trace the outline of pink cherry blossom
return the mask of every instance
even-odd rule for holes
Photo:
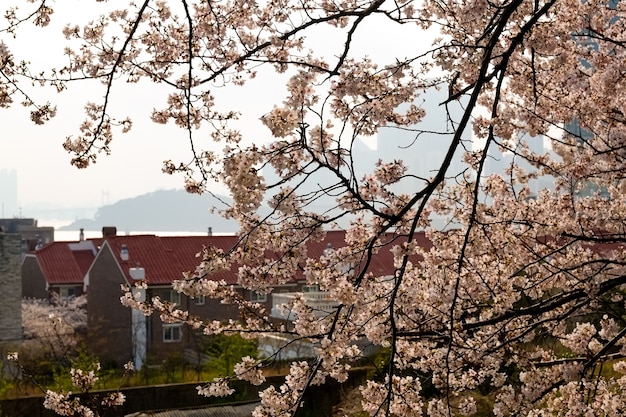
[[[113,151],[112,143],[132,126],[133,121],[110,106],[119,84],[151,82],[163,89],[160,104],[147,103],[151,121],[176,125],[190,148],[189,161],[164,160],[163,172],[182,175],[186,190],[197,194],[208,190],[211,181],[218,180],[229,189],[233,201],[220,214],[239,223],[236,245],[229,249],[199,248],[198,267],[181,275],[173,288],[191,297],[208,296],[237,307],[242,316],[225,322],[197,318],[161,299],[141,300],[135,288],[126,288],[121,303],[169,322],[183,322],[208,334],[240,332],[245,337],[278,335],[312,344],[315,358],[294,360],[284,384],[264,389],[256,416],[294,415],[310,386],[334,379],[343,383],[367,353],[361,345],[382,353],[380,378],[362,383],[362,409],[371,416],[426,415],[430,417],[478,414],[480,392],[494,399],[490,413],[497,416],[623,415],[626,405],[624,296],[626,193],[626,47],[625,4],[594,0],[497,1],[459,0],[332,2],[325,0],[251,2],[246,0],[164,2],[148,0],[109,10],[104,16],[69,23],[62,31],[68,42],[63,64],[35,71],[28,63],[28,51],[7,47],[9,39],[0,39],[0,108],[23,102],[35,123],[44,123],[57,114],[55,103],[35,100],[38,85],[64,92],[75,81],[89,79],[102,82],[103,96],[85,98],[84,119],[62,142],[74,165],[83,169]],[[278,308],[294,320],[278,324],[261,305],[244,298],[240,289],[271,295],[296,280],[325,292],[334,302],[331,311],[316,311],[300,291]],[[225,109],[218,90],[248,102],[255,98],[248,88],[253,80],[271,74],[284,84],[253,117],[262,123],[253,135],[238,130],[242,109]],[[49,29],[55,5],[32,0],[28,14],[8,5],[0,35],[20,36],[18,29],[31,24]],[[232,392],[227,382],[236,377],[259,384],[263,379],[260,361],[243,357],[233,375],[199,388],[200,394],[224,396]],[[342,245],[322,255],[310,253],[308,243],[321,242],[332,229],[345,229]],[[64,413],[67,397],[50,393],[47,405]],[[237,288],[215,278],[217,272],[237,271]],[[357,151],[376,138],[377,157],[369,160]],[[391,59],[365,37],[375,27]],[[427,42],[424,30],[436,32],[438,37]],[[74,371],[77,383],[92,376]],[[617,375],[602,372],[612,365]],[[390,265],[379,267],[386,256]]]

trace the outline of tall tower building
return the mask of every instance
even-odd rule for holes
[[[407,128],[387,127],[380,129],[377,139],[377,153],[379,158],[385,162],[390,162],[396,159],[401,159],[408,168],[408,174],[413,175],[414,179],[405,181],[397,187],[397,191],[411,194],[425,185],[425,181],[417,178],[429,179],[437,174],[449,150],[456,129],[447,122],[449,116],[456,122],[462,117],[463,107],[456,102],[449,103],[447,107],[440,104],[446,100],[448,94],[448,90],[430,88],[418,99],[422,102],[415,102],[426,110],[426,114],[423,120],[416,125]],[[460,174],[464,167],[461,161],[463,152],[461,147],[455,154],[450,166],[446,173],[446,178],[452,178]],[[466,128],[462,135],[466,148],[471,146],[471,130]]]
[[[0,169],[0,218],[11,218],[19,216],[17,182],[17,170]]]

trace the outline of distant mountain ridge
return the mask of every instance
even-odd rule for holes
[[[130,230],[134,231],[175,231],[206,232],[210,226],[214,233],[235,233],[238,228],[237,221],[228,220],[210,212],[212,208],[222,209],[233,200],[228,197],[217,197],[207,194],[202,195],[190,194],[183,190],[159,190],[135,197],[121,200],[115,203],[98,208],[93,219],[79,219],[66,226],[58,228],[58,230],[77,230],[81,228],[88,230],[99,230],[105,226],[115,226],[120,231]]]

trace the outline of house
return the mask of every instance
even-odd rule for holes
[[[318,285],[304,285],[304,277],[300,271],[295,274],[296,288],[291,291],[287,291],[283,288],[271,294],[272,301],[271,306],[271,318],[291,321],[295,318],[290,314],[286,315],[281,306],[290,302],[298,296],[302,296],[306,302],[314,311],[315,315],[321,317],[331,312],[336,308],[338,303],[330,297],[328,293],[320,291]],[[312,242],[307,247],[307,253],[311,259],[320,259],[326,251],[345,246],[345,231],[329,231],[322,242]],[[368,271],[376,276],[393,278],[395,270],[394,261],[394,255],[388,248],[378,251],[368,262]],[[430,241],[426,238],[424,233],[420,232],[415,235],[418,245],[427,248],[432,246]],[[392,244],[390,240],[386,241],[392,246],[404,242],[406,238],[389,236],[394,239]],[[351,265],[355,270],[359,270],[359,265]]]
[[[22,261],[22,297],[46,299],[54,292],[62,298],[78,296],[82,294],[84,277],[97,253],[100,239],[85,240],[81,239],[77,242],[51,242],[26,253]]]
[[[133,286],[138,279],[148,285],[143,296],[149,299],[156,297],[176,304],[191,315],[208,320],[239,319],[239,309],[205,297],[191,298],[172,290],[172,282],[181,278],[184,271],[194,270],[200,261],[195,255],[204,247],[213,247],[227,251],[237,244],[238,237],[210,235],[204,236],[162,237],[151,235],[117,235],[115,228],[104,228],[102,238],[67,242],[55,242],[28,254],[23,263],[23,282],[30,288],[25,296],[44,297],[50,291],[57,291],[64,296],[88,294],[87,310],[89,335],[88,342],[101,360],[121,364],[133,359],[138,368],[146,361],[157,362],[173,354],[197,349],[199,345],[198,334],[180,323],[163,323],[158,315],[146,316],[121,304],[122,286]],[[227,282],[245,299],[263,304],[275,320],[289,321],[292,317],[284,317],[278,306],[304,292],[307,301],[321,312],[332,311],[337,303],[316,287],[306,285],[302,271],[295,271],[293,281],[277,288],[270,296],[245,289],[238,285],[237,267],[214,274],[210,278]],[[308,257],[319,258],[330,248],[338,248],[345,245],[345,231],[329,231],[322,242],[309,242],[307,249]],[[392,277],[394,272],[393,255],[389,250],[380,250],[370,261],[369,270],[378,275]],[[429,245],[423,234],[418,234],[419,244]]]
[[[222,304],[217,300],[198,298],[192,299],[172,290],[171,282],[182,278],[182,272],[195,269],[199,261],[195,255],[205,246],[213,245],[227,250],[236,243],[236,236],[208,236],[162,237],[151,235],[132,235],[128,236],[109,236],[105,239],[85,277],[84,284],[88,295],[87,312],[91,346],[103,360],[111,360],[121,364],[132,359],[136,361],[157,360],[198,345],[195,334],[180,324],[163,323],[157,315],[146,317],[120,304],[121,286],[133,285],[137,277],[148,285],[145,295],[147,299],[157,296],[163,300],[173,302],[192,315],[215,320],[224,320],[237,317],[237,308]],[[224,273],[214,277],[235,285],[237,276],[233,273]]]

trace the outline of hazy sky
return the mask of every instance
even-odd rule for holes
[[[115,85],[111,95],[113,112],[121,118],[132,116],[134,128],[127,134],[118,133],[111,146],[112,154],[108,156],[102,154],[95,165],[81,171],[70,165],[71,156],[61,146],[67,136],[76,134],[82,119],[84,103],[88,100],[96,101],[104,95],[102,85],[96,82],[80,82],[59,95],[54,91],[28,88],[34,98],[43,101],[49,98],[58,108],[57,116],[45,125],[37,126],[30,121],[29,111],[19,104],[19,96],[11,109],[0,109],[1,142],[0,169],[17,170],[19,205],[26,210],[32,205],[47,201],[60,206],[95,206],[159,189],[183,188],[182,176],[170,176],[161,173],[162,162],[168,158],[177,162],[190,160],[189,145],[182,130],[170,125],[156,125],[148,119],[153,107],[161,107],[166,98],[164,91],[150,84],[134,85],[119,83]],[[19,33],[16,40],[0,36],[19,59],[28,58],[35,65],[57,61],[62,57],[64,42],[59,30],[66,21],[80,21],[72,16],[97,17],[103,4],[110,9],[112,3],[128,3],[122,0],[107,3],[79,0],[64,0],[55,4],[52,27],[44,29],[27,27]],[[249,101],[257,101],[256,97],[247,96],[243,104],[227,97],[230,105],[239,108],[250,107]],[[257,130],[260,126],[257,118],[262,114],[258,108],[256,116],[249,118],[246,125]],[[200,146],[215,146],[210,139]],[[261,90],[261,97],[269,96]],[[202,138],[201,130],[196,137]]]
[[[58,115],[44,126],[35,126],[29,119],[28,111],[17,103],[10,109],[0,109],[0,150],[0,169],[16,169],[18,173],[18,202],[27,215],[28,208],[43,202],[62,207],[83,206],[96,207],[106,203],[160,189],[182,188],[183,178],[179,176],[168,176],[161,173],[162,160],[188,161],[190,153],[184,132],[172,126],[155,125],[147,119],[153,107],[160,107],[166,96],[153,86],[131,86],[120,83],[113,90],[113,108],[121,118],[128,115],[134,118],[133,128],[129,134],[119,134],[111,145],[112,156],[100,156],[95,165],[83,170],[78,170],[70,165],[70,156],[61,146],[66,136],[75,135],[82,120],[82,110],[85,102],[103,96],[100,84],[85,84],[74,87],[60,95],[42,90],[33,90],[35,98],[45,98],[47,93],[58,106]],[[7,39],[5,34],[0,33],[0,37],[19,58],[27,57],[36,64],[53,62],[62,56],[63,38],[52,36],[67,22],[80,23],[81,19],[94,18],[114,4],[127,4],[128,0],[113,0],[103,3],[81,0],[64,0],[53,4],[56,10],[53,20],[57,25],[47,29],[29,28],[20,32],[17,40]],[[238,89],[216,92],[224,107],[245,111],[247,116],[240,125],[253,141],[264,142],[269,139],[268,132],[258,120],[263,113],[271,109],[271,103],[280,103],[284,95],[284,86],[261,77],[246,90]],[[383,56],[388,59],[393,55],[393,45],[399,45],[397,35],[375,26],[364,27],[355,47],[365,49],[370,57]],[[430,44],[430,38],[413,28],[408,29],[417,35],[409,39],[425,48]],[[214,146],[208,137],[200,147]],[[18,0],[3,1],[3,6]],[[224,189],[216,186],[218,192]]]

